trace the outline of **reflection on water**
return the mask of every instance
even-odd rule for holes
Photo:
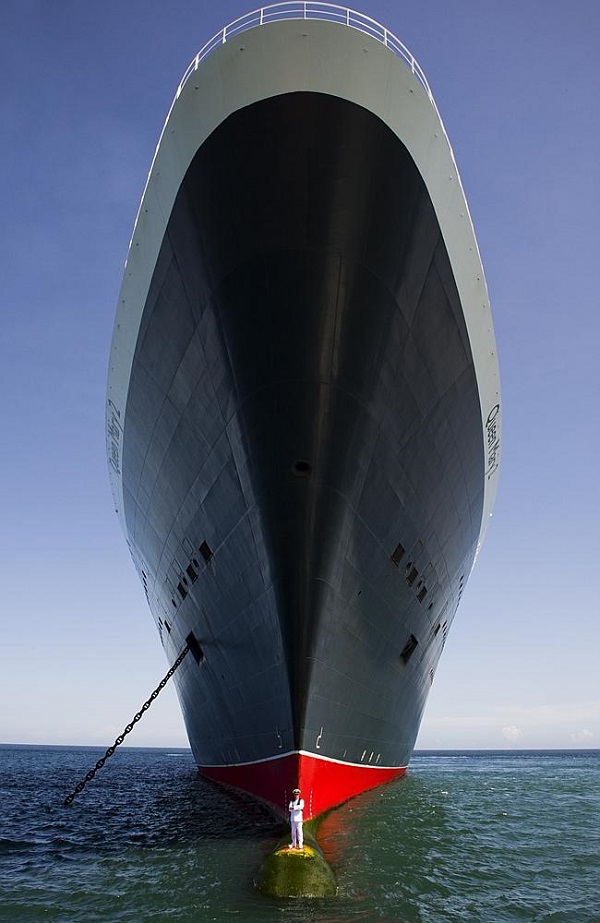
[[[271,900],[255,892],[252,879],[265,855],[272,849],[286,828],[252,800],[225,792],[198,776],[188,750],[175,759],[169,751],[128,750],[120,754],[69,809],[61,806],[65,794],[93,761],[96,753],[84,750],[0,747],[0,922],[35,923],[47,919],[57,923],[223,923],[237,917],[242,923],[351,923],[355,921],[407,923],[560,923],[598,923],[600,848],[600,754],[596,751],[555,754],[434,754],[416,757],[407,777],[348,802],[322,820],[318,838],[339,882],[339,897],[325,900]]]
[[[419,909],[419,899],[425,893],[436,891],[444,898],[448,891],[436,877],[436,859],[451,838],[446,816],[444,794],[421,778],[408,775],[382,788],[366,793],[331,813],[324,821],[319,832],[319,840],[328,858],[337,871],[341,896],[356,903],[366,919],[386,920],[385,907],[394,906],[394,915],[388,919],[418,923],[422,919]]]

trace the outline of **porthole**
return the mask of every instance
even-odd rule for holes
[[[395,566],[399,566],[399,564],[405,553],[404,547],[399,543],[396,547],[392,553],[390,557],[391,561]]]
[[[400,655],[400,658],[403,664],[407,664],[415,650],[418,644],[418,641],[415,636],[411,634],[408,639]]]
[[[192,583],[196,581],[198,577],[198,574],[193,565],[189,564],[186,569],[186,571]]]
[[[291,471],[293,475],[297,477],[306,478],[310,477],[312,469],[310,462],[302,459],[297,459],[299,460],[294,461],[291,467]]]
[[[418,572],[415,566],[410,564],[407,567],[406,581],[409,587],[412,587],[418,575]]]
[[[205,562],[209,562],[213,556],[213,553],[210,547],[206,541],[203,541],[199,548],[201,554],[205,561]]]

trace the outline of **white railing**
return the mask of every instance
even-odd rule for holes
[[[360,31],[379,41],[400,57],[423,86],[434,108],[435,103],[429,86],[421,67],[407,48],[393,33],[373,19],[361,13],[339,5],[323,2],[303,2],[303,0],[290,0],[259,8],[240,17],[222,29],[206,43],[189,65],[180,83],[176,97],[178,97],[187,81],[204,59],[220,46],[246,30],[276,21],[302,19],[323,20],[339,23]]]

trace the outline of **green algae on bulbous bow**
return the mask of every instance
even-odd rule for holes
[[[303,849],[292,849],[287,845],[288,837],[280,842],[276,848],[264,861],[257,874],[255,885],[262,894],[274,897],[334,897],[337,893],[337,884],[333,872],[316,841],[312,836],[305,833],[305,841]]]

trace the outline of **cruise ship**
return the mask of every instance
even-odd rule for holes
[[[451,146],[425,76],[409,50],[390,31],[363,14],[332,4],[291,2],[262,7],[224,28],[200,50],[181,80],[156,149],[130,241],[111,348],[107,400],[107,454],[115,506],[169,664],[189,649],[174,678],[191,747],[202,775],[250,794],[284,815],[293,788],[302,788],[306,819],[405,773],[441,654],[492,513],[499,472],[501,429],[500,385],[491,311],[479,250]]]

